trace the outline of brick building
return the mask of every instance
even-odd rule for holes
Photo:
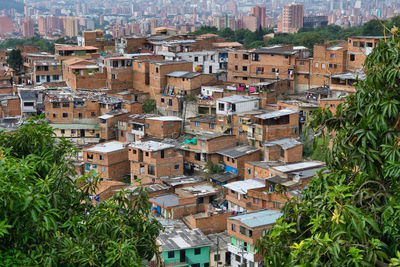
[[[94,171],[95,174],[106,180],[111,180],[124,181],[126,177],[129,177],[129,171],[128,148],[124,143],[116,141],[101,143],[91,147],[83,149],[83,161],[85,164],[85,173],[88,173]]]
[[[228,135],[205,133],[196,135],[192,140],[186,139],[181,148],[182,152],[183,150],[184,161],[187,167],[190,168],[202,169],[206,166],[208,162],[212,162],[214,164],[219,164],[221,156],[217,153],[218,151],[234,147],[236,146],[236,139],[234,135]]]
[[[111,92],[119,91],[123,90],[132,89],[133,87],[133,78],[132,59],[127,57],[110,57],[105,59],[105,63],[107,71],[107,76],[106,87],[111,90]]]
[[[228,250],[231,254],[231,266],[235,267],[244,266],[253,266],[255,267],[264,266],[264,259],[262,254],[255,249],[256,242],[263,236],[265,230],[272,227],[282,215],[279,211],[265,210],[256,212],[240,215],[228,218],[227,223],[228,234],[231,238],[231,243],[228,244]]]
[[[225,167],[224,166],[225,171],[230,172],[234,174],[238,174],[240,177],[244,177],[244,168],[245,162],[250,161],[255,161],[260,160],[260,150],[251,146],[239,146],[230,148],[216,152],[222,156],[222,161]]]
[[[200,183],[202,184],[190,185],[185,185],[179,188],[175,188],[175,193],[171,193],[148,199],[151,204],[151,208],[155,214],[164,218],[169,219],[181,219],[185,216],[201,212],[205,212],[209,207],[219,193],[219,189],[207,183]]]
[[[273,47],[266,47],[260,48],[250,51],[242,50],[230,52],[228,58],[228,80],[234,82],[249,85],[254,83],[265,82],[270,80],[285,79],[290,81],[292,90],[296,87],[295,82],[296,59],[309,58],[310,52],[306,49],[302,48],[298,49],[294,49],[293,46],[275,46]]]
[[[36,86],[46,84],[57,83],[63,81],[62,71],[61,64],[57,61],[34,61],[33,73],[33,77],[30,79],[32,80],[34,85]]]
[[[83,59],[91,59],[98,56],[95,54],[100,50],[96,47],[90,46],[76,46],[60,45],[56,45],[55,48],[55,59],[61,61],[72,58],[77,57]]]
[[[349,37],[347,43],[347,47],[348,51],[347,54],[347,70],[350,70],[356,72],[360,71],[364,67],[364,62],[366,58],[378,44],[380,40],[384,39],[384,36],[355,36],[353,37]]]
[[[129,157],[131,169],[131,182],[142,183],[156,182],[159,177],[175,175],[183,175],[183,158],[181,154],[176,153],[173,145],[154,141],[148,141],[146,142],[141,142],[131,143],[129,146]]]
[[[102,89],[106,88],[107,72],[99,67],[95,61],[90,60],[86,60],[78,58],[72,58],[63,61],[63,75],[64,79],[69,87],[75,90],[84,89]]]

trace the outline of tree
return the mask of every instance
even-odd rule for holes
[[[21,67],[23,63],[22,54],[21,56],[21,51],[17,49],[13,49],[8,55],[7,59],[7,63],[8,63],[10,67],[16,70],[20,70],[20,66]]]
[[[258,248],[265,256],[265,265],[270,266],[387,266],[390,262],[394,265],[400,261],[400,223],[400,154],[399,150],[400,130],[400,70],[398,66],[400,54],[400,43],[399,30],[394,28],[392,37],[380,43],[367,58],[365,64],[367,78],[357,83],[356,93],[348,97],[346,103],[339,106],[335,115],[328,109],[314,111],[311,119],[307,123],[317,135],[330,137],[332,142],[326,153],[326,162],[329,173],[320,172],[303,192],[302,200],[292,199],[282,209],[283,215],[258,243]]]
[[[148,99],[143,103],[142,110],[145,113],[151,113],[155,111],[156,107],[156,101],[153,99]]]
[[[160,224],[150,217],[150,211],[147,193],[143,188],[130,193],[122,191],[111,199],[102,202],[96,206],[92,205],[91,196],[95,194],[98,178],[91,174],[77,178],[71,159],[76,152],[71,143],[63,139],[55,139],[53,130],[40,117],[29,121],[13,133],[0,132],[0,261],[2,266],[141,266],[143,260],[150,260],[157,251],[156,238],[161,228]]]

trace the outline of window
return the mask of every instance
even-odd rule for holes
[[[231,230],[234,232],[236,232],[236,224],[231,224]]]
[[[174,251],[169,251],[168,254],[168,258],[174,258]]]
[[[68,113],[62,113],[62,117],[65,118],[69,117],[68,116]]]
[[[257,74],[259,73],[264,74],[264,67],[257,67],[256,70],[256,74]]]
[[[224,111],[225,107],[225,104],[223,103],[219,103],[218,106],[218,110],[220,111]]]
[[[285,59],[288,59],[290,57],[287,55],[285,55]]]
[[[195,127],[200,127],[200,122],[199,121],[195,121]]]
[[[332,68],[333,66],[333,64],[329,64],[329,68]]]
[[[228,156],[227,158],[226,156],[226,160],[228,163],[230,158]]]
[[[115,74],[111,74],[111,79],[116,79],[116,75]]]
[[[273,208],[276,209],[280,209],[281,207],[281,203],[277,202],[273,202]]]
[[[194,62],[198,62],[198,57],[196,55],[194,58]]]
[[[238,58],[238,56],[239,55],[235,54],[235,58]]]
[[[60,107],[60,103],[58,102],[53,102],[53,108],[59,108]]]
[[[159,73],[159,69],[160,68],[156,67],[156,73]]]
[[[180,165],[178,164],[174,166],[174,170],[179,170],[180,169]]]
[[[232,157],[232,163],[235,163],[235,161]]]
[[[358,42],[353,42],[353,47],[357,47],[358,46]]]
[[[91,116],[94,117],[96,116],[96,113],[95,112],[91,112]]]
[[[160,153],[161,158],[164,158],[165,156],[165,151],[163,150],[161,150]]]
[[[315,63],[315,68],[318,68],[319,67],[319,63]]]
[[[332,108],[335,108],[335,104],[330,104],[331,109]]]
[[[172,103],[172,99],[168,99],[168,106],[172,106],[173,104]]]
[[[255,61],[259,61],[259,54],[252,54],[252,60]]]
[[[62,105],[62,107],[69,107],[70,105],[70,103],[68,102],[63,102]]]
[[[247,66],[242,66],[242,69],[243,71],[247,71],[248,67],[247,69]]]
[[[145,152],[145,156],[148,157],[149,156],[149,152]]]
[[[59,80],[59,75],[53,75],[53,80]]]
[[[352,54],[350,56],[350,61],[355,61],[355,56],[356,55]]]
[[[243,60],[248,60],[249,59],[249,55],[247,54],[243,54]]]
[[[56,118],[57,116],[57,114],[53,113],[53,118]]]
[[[248,80],[248,77],[244,77],[241,79],[245,80]]]
[[[102,166],[101,169],[102,172],[105,172],[106,171],[106,167],[104,166]]]
[[[137,154],[137,150],[135,150],[137,149],[133,150],[133,154]]]
[[[203,197],[199,197],[197,200],[197,204],[203,204],[204,202],[204,198]]]
[[[334,68],[337,69],[337,64],[334,64]]]
[[[214,129],[215,125],[214,123],[209,123],[209,127],[210,129]]]
[[[103,155],[99,155],[99,159],[102,160],[104,160],[104,156]]]
[[[259,200],[258,198],[253,198],[253,202],[254,204],[258,204]]]
[[[124,132],[123,131],[120,132],[121,134],[120,133],[121,137],[124,137]]]
[[[367,47],[371,47],[372,48],[373,47],[373,43],[369,42],[365,43],[367,44]]]
[[[164,98],[161,98],[161,103],[164,103],[165,102]]]
[[[239,70],[238,69],[238,66],[236,64],[235,66],[235,71]]]
[[[331,53],[330,56],[330,58],[334,58],[335,56],[335,54]]]
[[[194,254],[196,255],[200,255],[201,253],[201,249],[199,248],[195,248]]]
[[[63,129],[61,129],[61,134],[65,134],[65,130]]]
[[[220,261],[221,259],[220,254],[215,254],[214,257],[214,261]]]
[[[155,170],[154,166],[149,165],[148,168],[148,174],[151,175],[155,175]]]
[[[273,68],[272,67],[271,72],[275,73],[279,73],[279,69],[277,68]]]
[[[241,257],[238,255],[236,255],[235,260],[240,263],[241,261]]]
[[[252,173],[252,169],[251,168],[247,168],[247,173],[250,174]]]
[[[204,267],[209,267],[209,263],[206,263],[205,262]]]
[[[304,61],[300,61],[299,64],[299,65],[304,66],[305,65]]]
[[[322,70],[323,69],[325,69],[325,64],[323,62],[321,65]]]

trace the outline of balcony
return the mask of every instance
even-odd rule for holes
[[[207,99],[208,100],[204,99],[198,99],[198,102],[197,100],[198,105],[205,106],[215,106],[216,104],[216,100],[214,99],[209,100]]]
[[[254,262],[255,260],[254,254],[247,252],[242,248],[239,248],[231,244],[228,244],[228,248],[227,250],[232,253],[236,255],[240,255],[241,256],[248,261]]]

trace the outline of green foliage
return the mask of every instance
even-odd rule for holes
[[[14,49],[8,54],[7,58],[7,62],[11,68],[12,68],[15,70],[19,70],[23,63],[23,59],[21,53],[21,51],[19,50]]]
[[[242,43],[247,48],[252,48],[282,44],[308,47],[309,49],[313,49],[315,44],[321,44],[329,40],[344,40],[351,36],[363,35],[368,36],[383,36],[385,29],[390,29],[394,26],[400,27],[400,16],[397,16],[388,21],[372,20],[360,27],[344,28],[332,25],[319,27],[315,29],[311,28],[302,28],[295,34],[275,34],[274,38],[264,41],[263,40],[263,36],[269,33],[273,33],[273,29],[263,29],[259,28],[256,32],[252,32],[246,29],[242,29],[235,31],[228,28],[218,31],[216,27],[204,26],[197,31],[193,32],[193,34],[198,35],[208,33],[218,34],[219,36],[231,41],[236,41]]]
[[[38,46],[40,49],[40,51],[45,52],[54,53],[54,42],[52,41],[47,40],[37,36],[25,39],[8,39],[0,44],[0,49],[5,49],[9,48],[14,49],[18,46]]]
[[[258,243],[258,249],[264,253],[266,266],[385,266],[398,264],[400,245],[400,182],[400,153],[399,149],[400,131],[400,44],[399,30],[395,29],[392,37],[380,43],[367,58],[365,65],[367,77],[364,81],[358,82],[356,93],[348,97],[346,103],[338,106],[336,114],[332,114],[329,109],[317,110],[307,124],[318,136],[331,138],[332,146],[326,148],[326,164],[331,173],[319,173],[316,178],[312,179],[301,200],[292,199],[282,209],[283,215]]]
[[[142,111],[145,113],[151,113],[155,111],[156,107],[156,101],[153,99],[148,99],[143,103],[142,107]]]
[[[223,166],[219,164],[215,164],[211,161],[208,161],[205,167],[206,171],[206,173],[210,175],[211,174],[218,174],[224,172],[224,170]]]
[[[142,188],[135,191],[132,198],[128,198],[127,192],[122,192],[96,206],[92,205],[90,196],[95,194],[98,178],[91,175],[84,176],[77,179],[71,159],[76,152],[69,141],[56,139],[52,129],[40,118],[26,122],[19,130],[12,133],[0,132],[0,261],[2,266],[140,266],[144,259],[150,260],[158,249],[155,240],[161,228],[158,222],[150,218],[150,209],[146,191]]]

